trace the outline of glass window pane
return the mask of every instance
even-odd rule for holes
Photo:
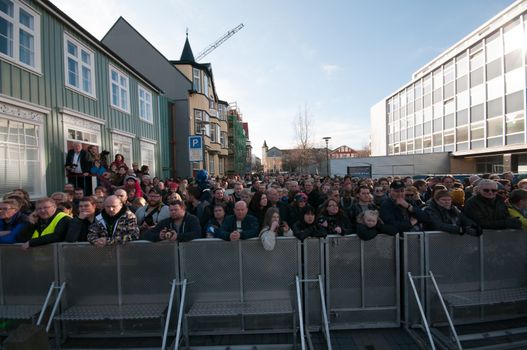
[[[456,115],[456,124],[457,126],[464,125],[468,123],[468,109],[463,109],[465,110],[458,111]]]
[[[487,122],[487,137],[491,137],[504,135],[503,134],[503,120],[502,116],[497,118],[489,119]]]
[[[468,108],[470,105],[470,98],[469,91],[467,90],[460,93],[457,96],[457,110],[460,110]]]
[[[515,69],[522,67],[523,62],[522,61],[523,59],[522,54],[522,50],[523,49],[519,48],[505,55],[505,72],[509,72]]]
[[[9,0],[0,0],[0,11],[6,14],[10,17],[13,17],[13,2]]]
[[[499,77],[487,82],[487,98],[488,100],[492,100],[496,98],[501,97],[504,95],[504,82],[502,77]]]
[[[502,115],[503,113],[503,108],[502,103],[503,105],[503,100],[502,98],[498,98],[491,101],[487,102],[487,118],[491,118]]]
[[[481,67],[484,63],[484,58],[483,51],[479,51],[479,52],[471,56],[470,61],[470,70],[473,71]]]
[[[19,51],[19,58],[21,62],[34,67],[34,36],[20,29],[19,34],[19,42],[20,46]]]
[[[520,132],[523,132],[524,130],[525,116],[523,112],[519,112],[517,113],[507,114],[506,117],[506,133],[509,134]]]
[[[19,18],[20,23],[26,27],[33,30],[34,28],[34,21],[33,16],[29,14],[29,13],[22,9],[20,9]]]
[[[471,124],[471,138],[472,140],[481,139],[484,137],[484,131],[483,124],[481,123]]]
[[[469,69],[468,64],[468,57],[466,53],[463,53],[456,58],[456,71],[457,77],[461,77],[468,73]]]
[[[470,73],[470,87],[473,87],[483,83],[484,80],[483,67],[481,67],[475,70]]]
[[[487,80],[491,80],[501,75],[502,73],[502,63],[500,58],[497,59],[487,64],[486,68]]]
[[[471,110],[471,122],[474,122],[483,120],[485,116],[484,115],[484,104],[481,104],[470,108],[472,109]]]
[[[502,51],[502,46],[501,41],[500,32],[498,31],[486,39],[486,50],[487,62],[491,62],[497,58],[501,57]]]
[[[0,52],[9,56],[13,56],[13,24],[4,19],[0,17]]]
[[[433,130],[434,132],[438,131],[442,131],[442,123],[443,119],[442,118],[438,118],[433,120]]]
[[[470,90],[471,104],[472,106],[475,105],[482,103],[486,100],[485,97],[485,85],[482,84],[475,87]]]
[[[76,57],[77,55],[77,46],[71,42],[69,41],[67,41],[67,52],[72,55]]]
[[[525,89],[525,81],[524,74],[523,70],[520,70],[512,72],[506,74],[505,77],[505,85],[506,93],[508,94],[521,90]]]
[[[468,141],[468,126],[464,126],[456,129],[456,134],[457,142],[463,142]]]
[[[447,144],[453,144],[454,142],[454,136],[453,131],[452,133],[444,134],[444,142],[445,146]]]
[[[444,118],[444,124],[445,122],[444,128],[447,129],[454,128],[455,126],[455,115],[453,112],[452,114],[446,115]]]
[[[523,91],[518,91],[518,92],[510,94],[506,96],[506,113],[516,112],[514,111],[522,110],[524,107],[523,95]]]
[[[468,75],[460,77],[456,81],[456,88],[458,93],[464,91],[468,89]]]

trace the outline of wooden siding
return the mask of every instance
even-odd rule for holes
[[[135,135],[133,142],[133,154],[136,161],[140,159],[140,138],[156,140],[155,150],[156,164],[156,174],[162,175],[161,168],[168,165],[168,155],[161,151],[162,144],[168,145],[168,113],[167,100],[163,98],[159,99],[159,94],[143,83],[138,81],[130,71],[92,45],[88,41],[33,1],[29,4],[40,14],[41,26],[41,74],[24,69],[4,59],[0,59],[0,93],[24,101],[49,108],[51,112],[47,117],[44,125],[45,163],[48,193],[62,189],[65,182],[64,169],[65,143],[62,119],[59,109],[65,108],[80,112],[102,121],[100,148],[112,152],[111,128]],[[94,52],[95,72],[95,99],[65,86],[64,31],[72,37]],[[110,64],[127,74],[129,79],[129,91],[130,115],[111,107],[110,98],[109,67]],[[139,119],[138,83],[152,94],[153,124],[145,122]],[[160,109],[159,102],[164,104]],[[132,160],[127,160],[130,166]]]

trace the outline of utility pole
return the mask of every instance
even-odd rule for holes
[[[329,147],[328,149],[329,139],[330,141],[331,137],[323,137],[324,141],[325,139],[326,147],[326,165],[327,175],[329,178],[330,174],[329,155]]]

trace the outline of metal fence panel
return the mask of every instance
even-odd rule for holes
[[[324,256],[325,252],[325,246],[324,239],[312,238],[304,239],[303,246],[303,279],[316,279],[320,275],[325,276],[324,268],[325,264]],[[315,330],[320,328],[322,323],[321,310],[322,310],[320,296],[319,288],[318,284],[312,283],[304,283],[303,287],[304,295],[304,312],[306,325],[311,329]],[[327,294],[326,285],[324,288]]]
[[[451,293],[473,291],[479,291],[481,286],[482,276],[482,272],[480,242],[480,238],[466,235],[461,236],[449,234],[444,232],[426,232],[425,238],[426,256],[426,271],[432,271],[435,276],[441,292],[443,295]],[[433,324],[439,322],[446,322],[446,318],[441,308],[438,297],[435,292],[430,280],[427,280],[427,305],[429,321]],[[463,316],[459,314],[457,319],[466,318],[471,318],[474,316],[470,313]]]
[[[120,251],[120,259],[121,289],[122,301],[124,304],[151,303],[168,303],[172,280],[177,278],[178,265],[177,248],[177,244],[170,242],[162,242],[154,244],[145,242],[138,242],[133,244],[128,244],[118,247]]]
[[[483,237],[484,275],[484,289],[488,290],[510,288],[527,287],[527,232],[522,230],[485,230]]]
[[[196,302],[221,302],[226,301],[237,302],[241,302],[240,275],[240,259],[239,242],[232,242],[215,239],[208,239],[204,240],[196,240],[179,245],[180,247],[181,279],[187,278],[189,284],[187,288],[187,304],[191,305]]]
[[[116,305],[119,301],[117,251],[114,246],[96,248],[87,243],[75,243],[73,244],[63,244],[59,245],[59,265],[60,283],[66,282],[66,288],[63,298],[63,308],[73,305]]]
[[[3,318],[27,319],[33,317],[37,313],[44,302],[50,286],[52,282],[56,281],[56,254],[55,247],[51,245],[31,248],[27,250],[22,250],[19,245],[2,245],[0,248],[0,316]]]
[[[426,274],[425,270],[424,243],[424,232],[406,232],[403,237],[404,243],[403,247],[404,275],[400,277],[403,281],[404,298],[403,302],[405,311],[403,316],[406,326],[413,327],[421,323],[421,318],[415,297],[411,288],[408,278],[408,271],[414,276],[422,276]],[[416,289],[420,299],[423,304],[425,303],[425,279],[420,278],[415,280]]]
[[[399,266],[397,248],[398,248],[397,237],[381,235],[370,241],[364,242],[354,235],[343,237],[327,237],[327,259],[328,299],[331,327],[340,329],[370,327],[398,327],[400,315],[399,294]]]
[[[162,330],[162,321],[165,317],[171,288],[170,284],[177,275],[177,243],[159,243],[134,242],[123,245],[97,248],[85,243],[59,244],[59,260],[60,282],[66,282],[66,287],[61,306],[61,312],[56,318],[62,321],[63,335],[81,334],[112,334],[122,336],[160,335]]]
[[[242,269],[244,301],[261,300],[291,299],[293,295],[294,289],[295,276],[299,274],[298,267],[298,240],[294,238],[277,237],[275,248],[271,251],[264,250],[259,239],[251,240],[242,242]]]

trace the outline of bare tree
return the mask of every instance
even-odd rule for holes
[[[304,111],[300,108],[296,119],[294,121],[294,127],[297,146],[300,149],[305,150],[313,147],[312,134],[312,116],[310,114],[306,103],[304,106]]]
[[[298,171],[303,171],[310,162],[313,145],[312,115],[310,113],[306,103],[303,110],[300,107],[297,117],[293,120],[293,125],[295,132],[295,137],[297,145],[295,152],[292,152],[290,161]]]

